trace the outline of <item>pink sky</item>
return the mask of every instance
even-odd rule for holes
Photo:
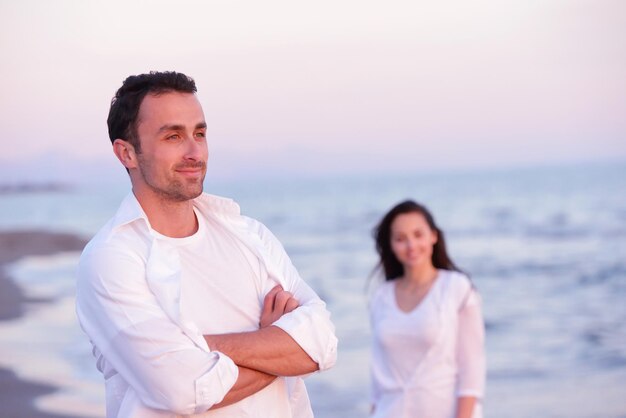
[[[317,174],[329,172],[406,171],[441,168],[492,167],[626,159],[626,1],[572,1],[568,0],[443,2],[397,1],[319,1],[306,3],[282,1],[237,1],[127,2],[0,0],[2,63],[0,67],[0,121],[3,152],[0,159],[26,166],[43,158],[75,158],[113,162],[105,124],[110,98],[126,76],[155,69],[183,71],[196,79],[209,126],[213,170],[228,176],[252,170]]]

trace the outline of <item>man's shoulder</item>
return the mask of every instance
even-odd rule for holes
[[[142,254],[146,253],[149,248],[149,233],[142,223],[140,219],[123,225],[118,225],[114,217],[109,220],[94,236],[88,243],[81,254],[81,261],[99,259],[108,259],[112,256],[117,255],[123,255],[126,257],[136,257],[139,259],[143,258]]]
[[[77,271],[77,300],[83,300],[87,295],[99,292],[109,291],[113,289],[128,289],[144,281],[148,255],[150,246],[140,236],[137,232],[135,223],[126,224],[119,228],[115,228],[115,223],[113,218],[97,233],[87,245],[80,256]]]

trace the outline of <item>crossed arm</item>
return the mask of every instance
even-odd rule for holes
[[[336,340],[328,312],[314,293],[299,277],[285,255],[270,254],[276,262],[278,274],[284,276],[297,300],[278,288],[267,294],[260,320],[261,329],[252,333],[207,336],[208,347],[202,347],[201,336],[177,323],[170,314],[169,298],[164,279],[169,270],[168,259],[154,249],[147,263],[126,248],[106,244],[83,254],[79,267],[76,309],[81,326],[93,342],[99,367],[104,374],[117,373],[126,381],[146,408],[170,411],[182,415],[200,413],[213,406],[224,406],[245,398],[268,386],[279,376],[302,374],[332,366],[336,353]],[[146,274],[147,264],[150,268],[150,275]],[[246,358],[252,352],[254,359]],[[278,359],[277,352],[285,357]]]
[[[298,301],[278,284],[265,296],[260,322],[260,330],[248,332],[203,336],[211,350],[219,351],[230,357],[239,368],[239,375],[235,384],[220,403],[213,406],[214,409],[229,405],[245,398],[261,390],[273,382],[277,376],[294,376],[310,373],[319,369],[318,365],[286,332],[272,324],[283,315],[296,309],[299,305]]]

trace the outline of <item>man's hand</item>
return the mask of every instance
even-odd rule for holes
[[[286,291],[279,285],[271,289],[265,297],[260,320],[260,329],[256,331],[213,335],[205,335],[204,337],[211,350],[222,352],[229,357],[240,367],[255,370],[267,374],[278,376],[300,376],[319,370],[319,366],[287,332],[272,324],[285,314],[290,312],[299,307],[299,303],[290,292]]]
[[[284,290],[281,285],[277,285],[269,291],[265,297],[259,324],[260,328],[265,328],[271,325],[283,315],[292,311],[298,307],[299,303],[290,292]]]

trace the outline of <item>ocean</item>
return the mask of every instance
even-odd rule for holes
[[[206,181],[206,191],[234,198],[240,205],[243,213],[263,221],[281,240],[304,279],[326,300],[339,336],[339,357],[335,369],[306,378],[316,417],[327,418],[366,417],[369,406],[369,328],[366,308],[368,281],[376,262],[371,230],[385,211],[401,200],[410,198],[428,205],[445,234],[451,256],[460,267],[469,272],[482,297],[487,332],[486,339],[488,374],[484,407],[486,418],[559,417],[626,418],[626,175],[626,163],[464,172],[448,172],[294,180]],[[29,305],[27,315],[16,320],[0,322],[0,365],[13,369],[21,377],[60,386],[60,391],[38,399],[37,406],[48,411],[98,417],[104,416],[103,383],[92,358],[90,347],[75,321],[73,301],[77,253],[71,252],[50,256],[28,257],[9,265],[9,273],[28,295],[51,299],[55,302]],[[90,237],[111,217],[130,188],[127,182],[107,183],[103,180],[100,184],[79,185],[68,191],[0,195],[0,229],[40,229],[68,232]]]

